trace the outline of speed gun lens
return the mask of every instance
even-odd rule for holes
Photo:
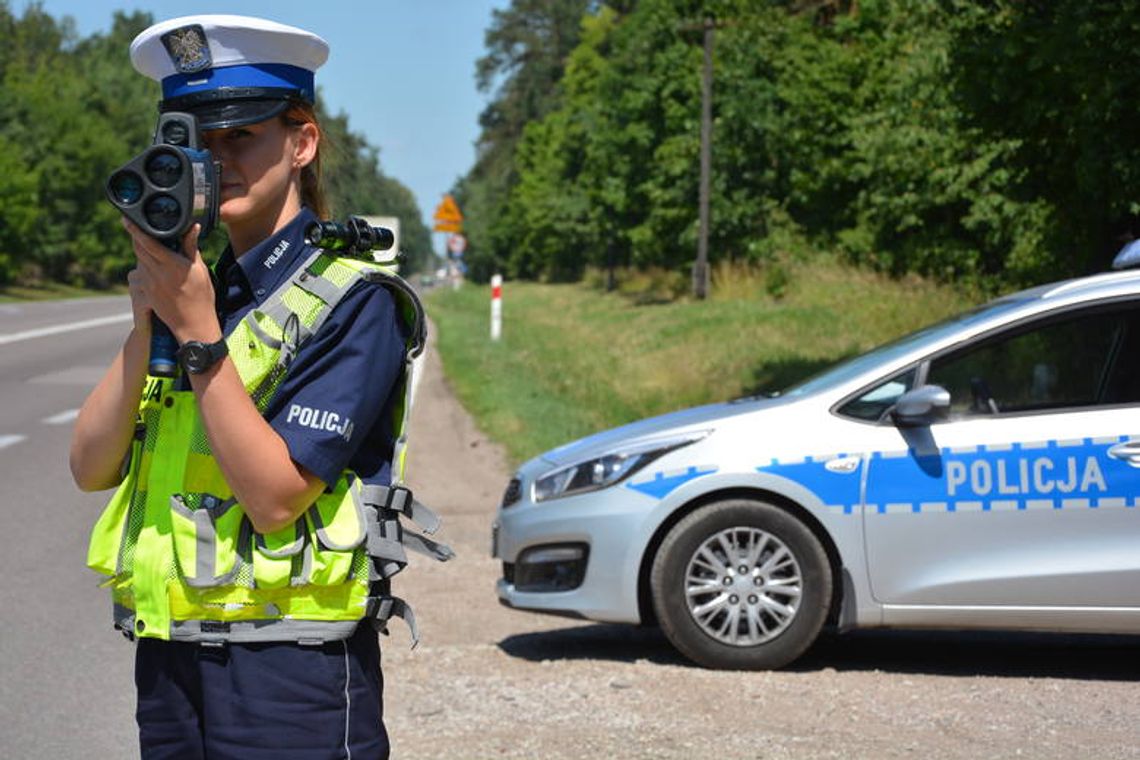
[[[161,126],[161,141],[169,145],[184,146],[188,145],[190,141],[189,129],[185,123],[177,121],[168,121]]]
[[[143,184],[141,179],[137,174],[127,171],[122,171],[115,174],[110,180],[108,184],[112,196],[117,204],[125,206],[133,205],[141,199],[143,192]]]
[[[181,216],[181,206],[175,199],[167,195],[156,195],[147,200],[143,211],[147,222],[156,230],[160,232],[169,232],[177,227]]]
[[[153,154],[146,162],[145,169],[148,179],[156,186],[162,188],[172,188],[182,176],[182,163],[174,153],[169,151],[161,151]]]

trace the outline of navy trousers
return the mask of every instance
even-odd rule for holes
[[[138,693],[137,714],[142,760],[375,760],[389,758],[388,738],[382,720],[382,681],[378,636],[368,624],[361,624],[349,640],[305,647],[294,643],[236,644],[216,647],[143,638],[137,642],[135,678]]]

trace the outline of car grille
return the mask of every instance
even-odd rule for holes
[[[501,504],[502,507],[507,507],[516,503],[520,500],[522,495],[521,480],[518,478],[513,478],[509,483],[503,496]]]

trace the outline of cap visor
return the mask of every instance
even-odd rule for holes
[[[283,113],[290,105],[289,100],[274,99],[270,100],[247,100],[219,101],[187,109],[197,118],[199,129],[203,131],[232,128],[261,122]]]

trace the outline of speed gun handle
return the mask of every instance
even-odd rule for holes
[[[177,362],[176,353],[179,347],[177,340],[169,328],[152,312],[151,317],[152,333],[148,366],[148,372],[151,376],[160,377],[174,377],[177,373]],[[177,240],[163,241],[166,246],[172,250],[174,255],[182,255]]]

